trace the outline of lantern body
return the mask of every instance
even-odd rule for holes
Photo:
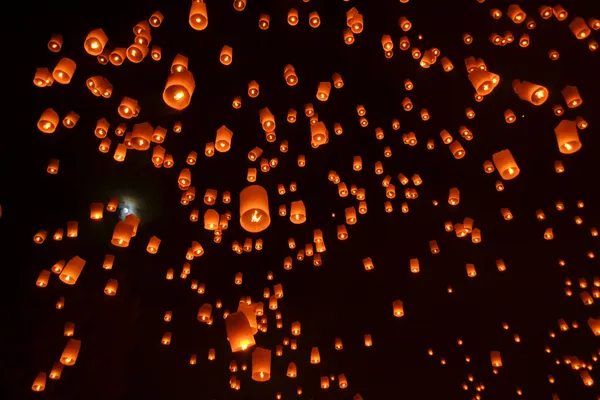
[[[216,151],[221,152],[227,152],[231,147],[231,143],[233,132],[224,125],[217,130],[215,143]]]
[[[260,186],[256,185],[252,185],[247,187],[240,192],[240,224],[246,231],[255,233],[265,230],[270,224],[270,217],[268,200],[268,196],[266,190]]]
[[[493,154],[493,163],[503,179],[508,180],[516,178],[519,174],[520,170],[510,151],[507,149]]]
[[[243,312],[236,312],[229,315],[225,321],[226,326],[227,336],[233,353],[243,351],[255,345],[255,341],[250,324],[246,316]]]
[[[252,352],[252,379],[258,382],[265,382],[270,379],[271,365],[271,350],[266,349],[258,347]]]
[[[547,100],[549,92],[545,87],[525,81],[521,81],[517,79],[514,79],[512,85],[513,89],[520,99],[527,101],[534,105],[538,106],[542,104]]]
[[[163,94],[163,100],[168,106],[177,110],[182,110],[189,106],[194,91],[196,86],[194,78],[191,72],[186,69],[185,71],[177,72],[172,72],[167,79],[167,80]]]
[[[61,84],[66,84],[70,83],[76,68],[76,63],[72,60],[68,58],[62,58],[57,64],[52,73],[52,78],[57,82]]]
[[[192,28],[198,31],[206,29],[208,22],[208,18],[206,4],[201,0],[198,1],[194,0],[192,3],[189,14],[189,23]]]
[[[74,285],[76,282],[86,263],[87,262],[80,257],[76,256],[69,260],[69,261],[63,269],[60,275],[59,274],[59,279],[63,282],[69,285]]]
[[[64,365],[71,366],[75,364],[81,347],[81,341],[74,339],[69,339],[62,354],[60,358],[60,362]]]
[[[572,154],[580,150],[582,146],[582,144],[579,139],[576,121],[562,120],[556,128],[554,129],[556,137],[559,150],[562,154]]]

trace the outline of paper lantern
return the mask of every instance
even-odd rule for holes
[[[258,23],[261,30],[266,30],[269,28],[270,22],[270,16],[266,14],[260,14]]]
[[[217,130],[216,135],[215,146],[216,151],[223,153],[228,151],[231,147],[231,141],[233,132],[224,125]]]
[[[42,270],[38,276],[37,280],[36,281],[36,286],[41,287],[47,287],[49,279],[51,274],[50,271],[46,270]]]
[[[44,372],[40,372],[36,377],[33,384],[32,385],[32,391],[37,392],[41,392],[45,390],[46,382],[46,373]]]
[[[183,110],[190,104],[192,96],[196,86],[194,78],[191,72],[187,70],[180,72],[174,72],[169,75],[163,94],[163,100],[168,106],[177,110]]]
[[[61,84],[66,84],[70,83],[76,68],[76,63],[72,60],[68,58],[62,58],[57,64],[54,69],[52,73],[52,78],[57,82]]]
[[[526,15],[526,14],[519,6],[519,5],[514,4],[509,6],[507,11],[507,15],[514,23],[519,24],[525,21]]]
[[[502,367],[502,362],[501,355],[499,351],[491,351],[490,355],[492,366],[496,368],[501,367]]]
[[[49,134],[53,133],[58,125],[59,121],[59,116],[52,108],[48,108],[43,112],[38,121],[37,126],[40,131],[44,133]]]
[[[117,292],[118,286],[118,281],[115,279],[109,279],[105,287],[104,292],[106,295],[111,296],[115,296]]]
[[[270,379],[271,365],[271,350],[256,347],[252,354],[252,379],[258,382],[265,382]]]
[[[126,56],[128,60],[134,63],[139,63],[145,58],[149,51],[148,47],[141,44],[135,42],[127,48],[126,52]]]
[[[547,100],[549,93],[545,87],[525,81],[521,81],[517,79],[514,79],[512,85],[513,89],[520,99],[527,101],[534,105],[538,106],[542,104]]]
[[[58,278],[63,282],[69,285],[74,285],[81,273],[86,263],[86,261],[77,256],[71,258],[64,268]]]
[[[577,87],[573,86],[566,85],[561,92],[569,109],[570,108],[575,108],[582,104],[582,100],[578,92]]]
[[[240,192],[240,224],[246,231],[256,233],[262,231],[268,227],[270,223],[269,207],[268,202],[268,196],[266,190],[260,186],[256,185],[252,185],[247,187]]]
[[[84,48],[87,53],[91,55],[96,56],[100,55],[103,51],[106,44],[108,40],[107,36],[102,29],[95,29],[88,33],[84,43]]]
[[[579,139],[576,121],[562,120],[556,128],[554,129],[556,137],[559,150],[562,154],[572,154],[580,150],[582,146],[582,144]]]
[[[507,149],[493,154],[493,163],[503,179],[508,180],[516,178],[519,174],[520,170],[510,151]]]
[[[69,339],[62,353],[60,358],[60,362],[64,365],[68,366],[72,366],[76,363],[77,359],[81,346],[81,341],[74,339]]]
[[[288,11],[287,18],[288,24],[291,26],[296,26],[298,23],[299,19],[297,10],[292,8]]]
[[[316,97],[321,101],[327,101],[329,97],[331,89],[331,83],[327,82],[320,82],[318,86]]]
[[[552,12],[555,17],[558,21],[562,21],[566,19],[568,15],[567,11],[560,5],[557,5],[552,8]]]
[[[248,93],[249,97],[254,98],[256,98],[259,94],[259,86],[257,82],[253,80],[248,85]]]
[[[351,29],[350,28],[346,28],[343,32],[344,42],[348,45],[350,45],[354,43],[355,39],[354,35]]]
[[[221,50],[219,59],[222,64],[227,66],[231,64],[232,60],[232,49],[230,46],[224,45]]]
[[[189,23],[191,27],[195,30],[200,31],[206,29],[208,22],[207,8],[203,0],[193,0],[190,10],[189,15]]]
[[[321,21],[318,12],[314,11],[310,13],[309,14],[309,24],[312,28],[316,28],[320,26]]]
[[[461,144],[457,141],[453,141],[449,146],[449,148],[455,159],[462,159],[465,155],[466,153],[464,149]]]
[[[395,317],[403,317],[404,315],[404,309],[402,300],[398,300],[400,299],[396,300],[392,303],[393,307],[393,313]]]
[[[230,314],[225,321],[227,336],[233,353],[246,350],[255,345],[255,341],[250,324],[246,316],[243,312],[235,312]]]

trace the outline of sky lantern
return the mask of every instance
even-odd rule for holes
[[[181,72],[173,72],[168,76],[164,91],[163,92],[163,101],[169,106],[177,110],[183,110],[190,104],[192,96],[196,86],[194,78],[192,74],[189,70],[186,70]]]
[[[243,312],[236,312],[229,315],[225,321],[227,335],[231,348],[232,352],[237,352],[244,351],[255,345],[255,342],[251,327],[246,316]]]
[[[549,93],[545,87],[525,81],[521,81],[517,79],[514,79],[512,85],[513,89],[518,96],[522,100],[527,101],[534,105],[538,106],[542,104],[547,100]]]
[[[508,180],[516,178],[519,174],[520,170],[510,151],[511,150],[506,149],[496,153],[494,153],[492,157],[494,165],[504,180]]]
[[[562,120],[556,127],[554,130],[559,150],[562,154],[572,154],[580,150],[582,145],[581,141],[580,143],[576,121]]]
[[[271,350],[256,347],[252,353],[252,379],[258,382],[265,382],[270,379],[271,369]]]
[[[206,4],[201,0],[193,0],[192,3],[189,14],[189,23],[192,28],[197,31],[201,31],[207,28],[208,22],[208,17]]]
[[[252,185],[247,187],[240,192],[240,223],[246,231],[255,233],[262,231],[268,227],[270,223],[268,196],[266,190],[260,186],[256,185]]]

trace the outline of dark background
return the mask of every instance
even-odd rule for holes
[[[21,4],[22,11],[6,16],[6,37],[19,51],[6,53],[25,76],[5,74],[5,81],[26,98],[4,119],[19,123],[4,136],[2,214],[4,293],[8,296],[0,374],[7,398],[81,399],[128,398],[272,399],[277,391],[290,399],[301,385],[306,399],[349,399],[358,392],[366,399],[471,399],[477,392],[461,390],[468,373],[485,386],[482,399],[515,399],[518,386],[528,399],[593,399],[598,389],[584,387],[578,373],[562,363],[564,356],[576,356],[589,363],[599,343],[587,326],[587,317],[599,315],[597,305],[585,307],[580,300],[577,279],[598,276],[598,258],[590,261],[585,252],[600,250],[588,228],[599,225],[598,151],[600,51],[589,52],[586,41],[577,41],[567,26],[572,16],[600,17],[596,1],[563,1],[569,21],[540,20],[537,1],[521,2],[522,8],[538,22],[536,30],[489,17],[490,6],[506,11],[509,1],[438,1],[303,1],[249,0],[245,12],[234,11],[231,0],[207,0],[209,24],[205,31],[195,32],[188,24],[189,1],[89,1],[76,3],[58,0],[44,4]],[[277,330],[270,310],[268,333],[255,335],[259,346],[273,349],[272,378],[267,384],[250,380],[250,355],[231,355],[220,310],[213,308],[214,326],[200,324],[195,317],[200,304],[221,299],[225,308],[235,311],[240,295],[261,301],[263,287],[282,282],[285,295],[279,302],[285,328]],[[128,151],[124,164],[111,159],[116,145],[117,107],[124,95],[140,100],[141,114],[126,126],[146,121],[169,129],[164,148],[176,158],[173,169],[154,168],[150,152]],[[84,52],[83,42],[88,31],[102,26],[109,37],[108,47],[128,47],[133,41],[132,27],[158,9],[166,16],[162,26],[152,30],[152,43],[162,47],[162,60],[103,66]],[[279,167],[257,177],[270,194],[272,224],[266,231],[251,236],[239,227],[238,192],[247,185],[248,151],[259,145],[267,158],[278,157]],[[114,248],[109,241],[118,215],[106,212],[102,221],[89,220],[89,203],[108,201],[113,196],[134,198],[142,223],[129,249]],[[574,155],[559,154],[553,130],[560,121],[551,111],[552,104],[565,104],[559,91],[566,85],[577,85],[584,105],[564,113],[567,120],[582,115],[591,127],[579,133],[584,147]],[[190,107],[181,113],[168,108],[161,97],[172,59],[178,52],[187,56],[197,84]],[[206,188],[232,192],[232,204],[216,203],[217,211],[232,210],[233,218],[221,244],[212,243],[212,234],[188,220],[192,207],[207,210],[201,199]],[[75,321],[75,338],[83,340],[77,365],[65,368],[59,381],[48,380],[44,393],[33,393],[30,388],[38,371],[49,371],[64,349],[63,325]],[[346,184],[366,188],[369,212],[348,228],[350,239],[337,241],[334,228],[343,222],[344,208],[358,204],[352,196],[341,198],[326,176],[333,168]],[[470,55],[484,59],[490,71],[501,75],[501,84],[482,102],[477,104],[462,61]],[[501,194],[493,188],[499,173],[484,174],[482,164],[497,151],[510,148],[522,172]],[[79,254],[88,263],[75,286],[63,285],[53,273],[47,289],[34,286],[40,270]],[[52,69],[61,57],[73,58],[78,66],[71,84],[39,89],[31,83],[36,66]],[[456,67],[446,74],[438,63],[425,70],[397,45],[404,34],[422,51],[436,46]],[[299,246],[312,241],[312,230],[324,231],[327,251],[318,270],[309,258],[299,263],[286,243],[292,236]],[[50,106],[63,118],[71,109],[82,116],[76,128],[45,135],[35,128],[40,113]],[[197,198],[192,205],[182,207],[176,181],[190,150],[199,152],[198,163],[191,168]],[[540,108],[519,100],[510,87],[514,78],[540,83],[550,90],[550,99]],[[330,142],[316,150],[310,148],[308,121],[302,107],[310,101],[330,131]],[[483,242],[477,245],[444,231],[444,221],[459,222],[468,215],[482,231]],[[214,140],[216,129],[224,124],[234,132],[231,151],[204,158],[204,144]],[[365,28],[351,47],[344,44],[345,12],[354,5],[364,16]],[[277,205],[301,199],[307,204],[308,221],[298,226],[277,215]],[[399,173],[422,176],[418,200],[409,200],[410,213],[402,214],[403,188],[396,178]],[[323,104],[314,98],[319,81],[329,81],[334,71],[341,74],[346,85]],[[85,87],[85,78],[105,75],[115,87],[111,99],[95,98]],[[275,358],[274,349],[290,331],[292,321],[303,323],[298,349]],[[266,143],[257,112],[266,105],[277,116],[277,142]],[[190,241],[200,240],[207,254],[193,262],[188,280],[178,278]],[[110,121],[111,152],[102,155],[92,130],[102,116]],[[263,237],[264,251],[236,255],[231,250],[231,241]],[[466,148],[466,158],[456,161],[438,136],[446,128]],[[69,220],[79,220],[79,238],[53,242],[51,235]],[[389,173],[398,192],[391,215],[384,212],[385,193],[380,181]],[[335,380],[328,391],[319,390],[319,376],[341,373],[348,377],[349,389],[340,390]],[[235,373],[243,388],[238,392],[229,389],[229,361],[247,361],[249,370]],[[486,40],[491,32],[501,33],[512,30],[516,43],[499,48]],[[283,67],[292,63],[301,81],[295,88],[284,84]],[[385,60],[380,42],[382,34],[392,34],[396,55]],[[64,35],[64,47],[57,55],[45,47],[53,32]],[[497,376],[491,373],[490,350],[501,350],[504,365]],[[233,63],[226,68],[217,59],[224,44],[233,47]],[[144,248],[153,234],[163,239],[158,255],[149,255]],[[102,289],[110,277],[120,281],[117,297],[104,296]],[[457,186],[462,193],[459,207],[447,205],[448,188]],[[394,319],[391,304],[398,297],[404,301],[406,316]],[[400,134],[412,131],[419,137],[417,147],[403,146]],[[365,105],[370,126],[361,128],[354,108]],[[289,27],[285,16],[291,6],[300,12],[300,24]],[[260,83],[260,97],[248,99],[246,86],[251,79]],[[308,27],[308,13],[317,9],[323,21],[318,29]],[[275,187],[297,181],[299,191],[279,196]],[[266,32],[257,28],[259,13],[271,14],[271,27]],[[559,333],[557,319],[579,322],[579,328]],[[292,381],[284,375],[289,361],[297,363],[300,377]],[[60,158],[59,175],[46,174],[48,158]],[[403,33],[396,23],[403,14],[413,22],[413,30]],[[475,139],[466,142],[456,133],[462,124],[472,129]],[[315,366],[308,363],[312,346],[319,346],[322,362]],[[203,297],[189,288],[192,277],[207,285]],[[50,235],[43,245],[35,245],[31,238],[41,228]],[[531,45],[523,50],[516,42],[523,31],[531,35]],[[111,272],[101,268],[106,253],[117,256]],[[284,117],[290,106],[298,111],[298,123],[288,124]],[[510,107],[519,118],[511,125],[504,123],[503,112]],[[352,157],[362,155],[364,171],[352,172]],[[399,103],[408,94],[416,108],[404,113]],[[372,256],[376,269],[366,273],[360,260]],[[466,278],[465,263],[475,263],[477,278]],[[170,347],[159,345],[165,330],[174,333]],[[442,252],[431,256],[427,241],[436,239]],[[421,273],[409,272],[410,258],[420,259]],[[552,63],[546,54],[551,47],[560,51],[561,59]],[[564,296],[565,278],[573,280],[573,297]],[[282,270],[283,258],[294,256],[293,271]],[[508,206],[515,218],[504,222],[499,210]],[[545,227],[554,227],[555,240],[542,240]],[[553,162],[562,159],[567,172],[555,174]],[[230,107],[234,95],[244,98],[240,111]],[[508,270],[501,274],[494,265],[497,258],[503,258]],[[384,176],[372,173],[375,161],[383,161]],[[65,295],[65,310],[54,310],[57,297]],[[464,31],[475,36],[470,47],[461,42]],[[297,167],[296,155],[306,154],[307,168]],[[428,108],[432,120],[421,122],[419,109]],[[372,334],[374,347],[364,348],[363,334]],[[206,356],[209,348],[216,348],[217,360],[208,363]],[[289,153],[278,152],[281,139],[289,140]],[[184,123],[181,135],[171,132],[175,120]],[[344,351],[333,350],[335,337],[343,338]],[[334,136],[333,122],[341,122],[345,133]],[[416,88],[407,94],[402,82],[410,78]],[[537,222],[535,210],[543,208],[548,220]],[[464,107],[472,107],[478,116],[466,120]],[[563,200],[567,210],[557,213],[553,201]],[[401,131],[390,129],[393,117],[401,119]],[[242,286],[232,284],[236,272],[244,273]],[[375,140],[375,127],[385,130],[384,141]],[[165,281],[166,269],[175,268],[175,280]],[[173,310],[173,322],[163,323],[164,311]],[[393,158],[382,157],[385,145],[392,146]],[[428,138],[435,139],[435,151],[424,148]],[[198,365],[187,364],[191,353],[198,354]],[[580,227],[572,221],[577,214],[585,221]],[[276,277],[272,282],[265,280],[270,269]],[[585,209],[576,208],[577,200],[585,200]],[[567,261],[567,267],[558,267],[558,257]]]

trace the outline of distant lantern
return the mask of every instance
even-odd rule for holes
[[[189,14],[189,23],[192,28],[198,31],[206,29],[208,22],[208,17],[206,4],[201,0],[194,0],[192,3]]]
[[[411,258],[409,262],[410,266],[410,270],[412,273],[416,273],[420,272],[420,268],[419,261],[417,258],[413,258],[412,260]]]
[[[270,223],[268,196],[266,190],[260,186],[256,185],[252,185],[247,187],[240,192],[240,224],[246,231],[255,233],[262,231],[268,227]]]
[[[547,240],[552,240],[554,237],[552,228],[547,228],[544,233],[543,237]]]
[[[254,98],[256,98],[259,94],[259,85],[256,81],[252,80],[248,85],[248,93],[249,97]]]
[[[525,81],[521,81],[517,79],[514,79],[512,85],[513,89],[520,99],[527,101],[537,106],[541,105],[547,100],[549,93],[545,87]]]
[[[135,42],[126,49],[126,56],[128,60],[134,63],[139,63],[145,58],[149,51],[149,48],[143,44]]]
[[[579,139],[576,121],[562,120],[556,128],[554,129],[556,137],[559,150],[562,154],[572,154],[580,150],[582,146],[582,144]]]
[[[252,379],[258,382],[265,382],[270,379],[271,365],[271,350],[261,348],[257,347],[252,354]]]
[[[436,241],[434,240],[433,240],[429,242],[429,244],[430,250],[432,254],[439,254],[440,250],[438,245]]]
[[[57,174],[59,169],[59,160],[57,159],[50,159],[48,163],[47,169],[48,174]]]
[[[577,89],[578,88],[574,86],[570,86],[566,85],[561,92],[568,108],[575,108],[582,104],[582,100]]]
[[[319,15],[318,12],[314,11],[310,13],[309,14],[309,24],[312,28],[316,28],[320,26],[321,20]]]
[[[51,272],[47,270],[42,270],[38,276],[37,280],[36,281],[36,286],[44,288],[45,287],[47,287]]]
[[[231,140],[234,133],[224,125],[217,130],[215,144],[216,151],[221,152],[227,152],[231,147]]]
[[[224,65],[230,65],[232,61],[232,54],[233,50],[230,46],[224,45],[221,50],[220,57],[220,62]]]
[[[411,22],[405,17],[403,16],[399,18],[398,23],[398,24],[403,31],[408,31],[411,29],[412,25]]]
[[[94,131],[95,136],[101,139],[106,137],[107,136],[110,125],[108,121],[104,118],[98,120]]]
[[[495,8],[494,8],[490,10],[490,15],[495,19],[500,19],[502,15],[502,13],[499,9]]]
[[[445,72],[449,72],[453,70],[454,67],[450,60],[446,57],[442,57],[441,62],[441,64]]]
[[[473,41],[473,37],[468,33],[463,33],[462,36],[464,43],[468,45],[472,43]]]
[[[291,26],[295,26],[297,25],[299,20],[298,11],[295,9],[291,8],[288,12],[287,17],[288,24]]]
[[[395,317],[403,317],[404,315],[404,308],[402,300],[398,300],[400,299],[393,301],[393,313]]]
[[[526,13],[519,7],[519,5],[514,4],[509,6],[507,11],[507,15],[514,23],[519,24],[525,21],[526,17]]]
[[[494,88],[498,85],[500,80],[499,76],[490,72],[483,70],[479,68],[475,68],[468,76],[469,80],[475,89],[478,94],[484,96],[492,92]]]
[[[456,188],[451,188],[449,192],[448,203],[453,206],[455,206],[459,204],[460,200],[460,193],[459,189],[455,187]]]
[[[507,149],[493,154],[492,158],[495,166],[498,171],[503,179],[508,180],[516,178],[519,174],[520,170],[510,151]]]
[[[449,146],[449,148],[455,159],[462,159],[465,155],[466,153],[464,149],[461,144],[457,141],[453,141]]]
[[[62,364],[67,366],[71,366],[75,364],[81,347],[81,340],[69,339],[61,355],[60,360]]]
[[[107,36],[102,29],[95,29],[88,33],[84,43],[84,48],[87,53],[94,56],[97,56],[101,54],[108,40]]]
[[[115,279],[109,279],[105,287],[104,292],[106,295],[111,296],[115,296],[117,292],[118,288],[118,281]]]
[[[49,134],[53,133],[58,125],[59,121],[59,116],[52,108],[48,108],[43,112],[38,121],[37,125],[38,129],[44,133]]]
[[[552,12],[555,17],[557,20],[562,21],[566,19],[568,15],[568,12],[559,4],[552,8]]]
[[[72,111],[67,114],[63,120],[63,124],[66,128],[70,128],[69,129],[74,127],[78,121],[80,117],[79,115]]]
[[[323,101],[324,101],[328,100],[331,89],[331,83],[327,82],[320,82],[318,86],[317,92],[316,96],[318,100]]]
[[[163,100],[168,106],[177,110],[183,110],[190,104],[192,96],[196,86],[194,78],[190,71],[186,70],[181,72],[174,72],[169,75],[163,93]]]
[[[60,51],[62,47],[63,43],[63,36],[60,34],[53,34],[50,39],[47,46],[50,51],[55,53]]]
[[[66,84],[70,83],[76,68],[76,63],[72,60],[68,58],[62,58],[57,64],[54,69],[52,73],[52,78],[57,82],[61,84]]]
[[[152,126],[147,122],[140,124],[135,124],[133,128],[131,139],[132,145],[134,149],[143,151],[149,149],[153,134],[154,130]]]
[[[365,334],[364,337],[364,345],[367,347],[371,347],[373,344],[372,338],[370,334]]]
[[[266,14],[260,14],[259,19],[258,25],[261,30],[266,30],[269,28],[270,24],[270,16]]]
[[[560,55],[558,51],[554,49],[550,49],[548,53],[549,58],[554,61],[559,59],[560,57]]]
[[[148,253],[152,254],[156,254],[160,245],[161,241],[158,237],[154,236],[152,236],[149,241],[146,249]]]
[[[254,335],[253,335],[251,326],[246,316],[243,312],[235,312],[230,314],[225,321],[227,336],[233,353],[234,352],[238,352],[246,350],[255,345]]]
[[[540,15],[543,19],[549,19],[552,15],[552,11],[553,11],[552,7],[545,5],[541,5],[538,9],[538,11]]]
[[[466,264],[466,268],[467,276],[471,278],[475,277],[477,275],[476,270],[474,264]]]
[[[41,392],[45,390],[46,384],[46,373],[44,372],[40,372],[36,377],[33,384],[32,385],[32,390],[35,392]]]
[[[490,355],[492,366],[495,368],[502,367],[502,362],[501,355],[499,351],[491,351]]]
[[[506,122],[510,124],[511,124],[516,121],[516,117],[513,111],[509,109],[507,109],[504,113],[504,117]]]
[[[58,278],[63,282],[69,285],[74,285],[82,271],[86,263],[86,261],[77,256],[71,258],[64,268]]]

